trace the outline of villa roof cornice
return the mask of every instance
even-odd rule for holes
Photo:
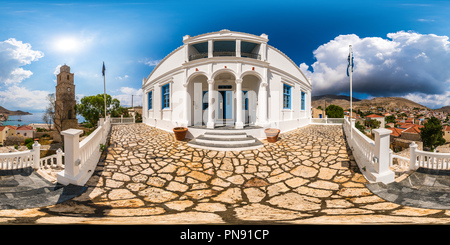
[[[190,68],[190,67],[199,65],[208,64],[212,62],[226,62],[241,63],[257,65],[265,67],[269,67],[270,63],[266,61],[261,61],[261,60],[243,57],[227,56],[223,56],[219,57],[215,57],[200,59],[195,60],[187,62],[183,64],[182,65],[183,68]]]
[[[206,33],[191,37],[191,36],[187,35],[183,37],[183,43],[187,44],[200,42],[205,41],[212,39],[212,40],[219,39],[238,39],[249,40],[263,43],[267,43],[268,39],[266,34],[262,34],[261,36],[240,32],[231,31],[226,29],[219,31]]]

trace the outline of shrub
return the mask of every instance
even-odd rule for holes
[[[33,139],[32,138],[29,138],[25,139],[25,145],[28,145],[29,143],[33,143]]]

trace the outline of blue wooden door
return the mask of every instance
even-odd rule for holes
[[[225,91],[224,106],[224,119],[231,119],[232,117],[232,91]]]

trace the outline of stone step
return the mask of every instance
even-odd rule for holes
[[[247,144],[254,143],[256,139],[255,138],[251,136],[247,136],[243,138],[223,138],[207,137],[203,136],[205,135],[201,135],[196,138],[197,143],[198,142],[205,143],[217,144],[221,144],[228,145],[228,144],[232,145],[243,144]]]
[[[187,143],[187,145],[196,148],[219,151],[241,151],[257,149],[263,147],[264,145],[263,143],[256,139],[255,138],[255,142],[251,143],[241,144],[216,144],[208,142],[209,143],[199,142],[196,140],[198,139],[193,139]]]
[[[229,132],[220,132],[208,131],[204,133],[204,137],[211,138],[246,138],[247,136],[248,135],[244,132],[237,132],[233,131]]]

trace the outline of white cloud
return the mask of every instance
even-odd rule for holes
[[[32,61],[36,61],[44,56],[43,52],[39,51],[32,50],[30,44],[19,41],[13,38],[11,38],[5,41],[0,42],[0,85],[4,84],[5,85],[19,84],[25,79],[30,77],[33,73],[29,70],[25,70],[20,66],[29,65]]]
[[[119,90],[119,94],[115,95],[112,95],[112,97],[117,99],[119,100],[121,105],[124,106],[131,106],[133,103],[133,106],[142,106],[142,89],[137,89],[129,87],[121,87]]]
[[[34,111],[40,110],[40,111],[44,110],[47,106],[48,102],[46,96],[52,92],[40,90],[29,90],[25,87],[21,86],[13,85],[7,87],[6,90],[0,90],[0,104],[7,109],[13,110]]]
[[[123,77],[120,76],[116,77],[117,79],[121,80],[125,79],[129,77],[128,75],[124,75]]]
[[[423,94],[422,98],[433,98],[427,95],[440,96],[445,96],[445,92],[449,91],[450,71],[448,67],[450,63],[450,44],[447,36],[439,36],[432,34],[423,34],[402,31],[387,34],[388,39],[373,37],[360,38],[356,35],[341,35],[316,49],[313,53],[317,61],[311,65],[313,72],[309,71],[306,63],[299,66],[307,76],[307,72],[312,76],[313,86],[313,95],[329,94],[349,93],[349,79],[346,74],[349,45],[352,45],[355,65],[353,76],[353,92],[362,93],[374,96],[412,96],[418,94]]]
[[[450,105],[450,91],[448,91],[444,94],[435,94],[411,93],[404,96],[403,97],[407,99],[423,105],[432,108],[439,108]]]
[[[145,58],[145,59],[140,61],[140,63],[144,63],[146,65],[150,66],[150,67],[158,65],[162,60],[160,60],[162,59],[156,60]]]

